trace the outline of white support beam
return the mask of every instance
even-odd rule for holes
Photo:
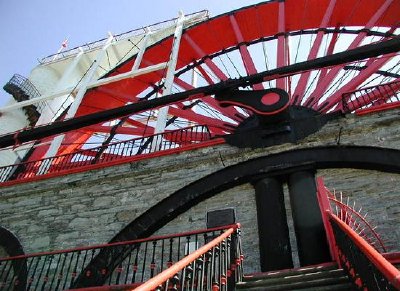
[[[138,54],[132,67],[132,72],[138,70],[140,65],[143,58],[143,56],[147,48],[150,37],[153,33],[151,32],[149,28],[145,28],[146,34],[143,39],[140,45]]]
[[[134,78],[134,77],[146,74],[163,69],[167,68],[167,62],[154,65],[134,71],[132,71],[107,78],[96,80],[88,84],[87,89],[97,87],[106,84],[129,78]],[[42,96],[34,99],[29,100],[16,103],[12,105],[0,108],[1,113],[10,111],[30,105],[38,103],[42,101],[50,100],[58,97],[72,93],[76,93],[76,91],[73,92],[73,86],[68,88],[60,91],[54,94]]]
[[[162,95],[163,96],[171,94],[177,62],[181,38],[185,19],[183,12],[179,12],[179,17],[177,21],[176,26],[172,48],[171,56],[169,61],[166,75],[164,85],[164,89]],[[169,106],[165,106],[167,107],[163,107],[159,110],[157,119],[154,134],[164,132],[166,124]]]
[[[83,49],[80,49],[80,52],[74,57],[73,61],[69,64],[67,68],[64,72],[61,78],[57,83],[56,88],[55,86],[55,91],[64,91],[70,82],[71,76],[76,70],[81,59],[84,53]],[[52,121],[55,117],[53,111],[57,111],[59,107],[61,107],[62,104],[68,97],[69,92],[64,95],[65,97],[59,101],[60,100],[52,100],[52,102],[48,104],[48,107],[42,112],[36,125],[40,125],[48,123]],[[55,97],[51,99],[56,99]]]
[[[94,75],[100,64],[106,55],[106,52],[108,48],[111,44],[114,38],[111,34],[107,40],[101,51],[98,52],[90,68],[85,77],[82,81],[82,83],[78,85],[78,91],[75,97],[75,99],[67,113],[66,118],[66,119],[74,117],[79,107],[84,95],[86,92],[88,88],[89,83],[92,82]]]
[[[146,74],[166,68],[167,64],[165,61],[164,63],[162,63],[146,67],[147,68],[138,69],[140,70],[131,71],[117,75],[108,78],[102,79],[100,79],[91,83],[87,86],[88,89],[96,87],[114,82],[124,79],[136,77],[137,76]]]
[[[71,105],[66,115],[66,119],[73,118],[75,115],[88,88],[89,83],[91,82],[98,67],[101,62],[106,55],[106,51],[113,41],[114,37],[111,35],[107,40],[101,51],[98,52],[93,62],[81,84],[78,85],[78,91],[75,97],[74,101]],[[56,155],[58,151],[62,144],[64,137],[64,133],[55,137],[52,142],[44,157],[45,158],[51,157]],[[48,170],[51,165],[49,164],[42,164],[38,170],[38,174],[45,174]]]

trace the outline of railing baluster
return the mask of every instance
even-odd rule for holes
[[[147,251],[148,247],[148,243],[146,240],[144,252],[144,256],[142,268],[142,274],[141,281],[143,282],[145,274],[146,267]]]
[[[55,290],[58,290],[61,282],[64,277],[63,276],[63,272],[65,265],[68,254],[66,253],[65,252],[62,256],[60,253],[60,258],[63,257],[62,260],[63,260],[61,266],[60,270],[59,271],[57,275],[55,272],[55,277],[57,277],[57,283],[55,287]]]
[[[126,270],[125,275],[124,284],[128,284],[128,278],[130,270],[130,266],[132,257],[133,250],[132,252],[130,252],[128,257],[128,261],[126,265],[126,269],[125,267]]]
[[[139,283],[158,276],[159,271],[165,271],[164,263],[166,262],[168,269],[175,261],[180,260],[199,248],[199,235],[204,236],[204,245],[217,234],[215,229],[198,232],[183,233],[179,235],[158,237],[158,238],[100,246],[82,248],[66,251],[32,255],[7,259],[0,259],[0,277],[3,285],[2,290],[11,290],[27,277],[28,281],[27,290],[64,290],[80,284],[79,280],[91,277],[93,271],[98,272],[103,275],[102,284],[114,285],[138,283],[137,276],[139,272]],[[220,241],[218,245],[211,250],[188,263],[183,269],[175,274],[168,282],[168,288],[176,288],[182,290],[197,290],[201,287],[219,287],[226,290],[226,280],[228,261],[227,262],[229,240],[225,239]],[[111,264],[108,263],[95,269],[87,263],[94,259],[99,252],[105,249],[112,255],[114,260]],[[157,288],[162,290],[163,283]]]
[[[43,277],[43,273],[45,266],[46,262],[48,259],[47,255],[42,262],[42,264],[37,278],[36,287],[35,286],[34,290],[37,290],[39,286],[41,279],[42,275]]]
[[[140,251],[141,244],[138,244],[136,253],[135,260],[132,271],[133,269],[132,281],[130,282],[135,283],[136,281],[136,276],[138,269],[139,249]]]
[[[150,266],[150,273],[151,271],[150,275],[151,279],[154,275],[155,269],[156,268],[155,255],[157,242],[156,240],[152,242],[153,244],[152,254],[152,258]]]
[[[10,274],[12,267],[12,262],[10,261],[6,261],[4,268],[5,271],[6,269],[6,276],[5,274],[3,281],[4,279],[4,286],[7,286],[7,283],[8,277]],[[1,276],[0,278],[2,278]]]
[[[42,288],[40,289],[44,290],[46,285],[49,280],[49,274],[51,266],[51,264],[53,260],[54,257],[53,256],[49,256],[48,258],[49,260],[47,268],[47,270],[44,277],[43,276],[43,281]],[[45,267],[45,264],[44,265]]]

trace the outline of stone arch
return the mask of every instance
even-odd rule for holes
[[[9,230],[5,228],[0,226],[0,247],[4,252],[7,256],[11,257],[20,256],[25,254],[22,246],[19,240],[16,235],[15,235]],[[26,282],[27,267],[26,260],[22,259],[23,260],[13,260],[12,265],[14,275],[18,281],[18,283],[14,288],[14,290],[25,290]]]

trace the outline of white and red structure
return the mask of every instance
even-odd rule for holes
[[[64,46],[54,55],[44,58],[27,79],[15,76],[4,88],[17,100],[0,109],[0,126],[4,135],[0,136],[0,183],[5,186],[36,181],[199,148],[226,143],[240,147],[260,148],[296,142],[317,131],[328,121],[350,114],[359,115],[400,107],[400,30],[399,26],[400,0],[375,0],[367,2],[346,0],[285,0],[264,2],[209,18],[207,10],[185,15],[181,11],[176,19],[118,35],[109,34],[107,38],[65,51]],[[285,224],[282,181],[288,183],[299,250],[300,265],[305,266],[335,258],[340,265],[351,261],[342,249],[335,249],[335,236],[344,237],[343,231],[359,244],[371,262],[381,264],[378,269],[394,287],[399,285],[396,272],[384,258],[369,249],[363,241],[339,222],[329,209],[325,194],[317,199],[314,172],[289,166],[274,176],[260,178],[256,162],[243,165],[244,175],[259,177],[258,181],[252,180],[257,198],[257,214],[260,242],[260,262],[263,271],[293,267],[291,252],[283,250],[289,243],[289,231],[280,229],[268,214],[273,213],[275,220]],[[117,253],[109,254],[106,249],[116,247],[112,244],[93,248],[75,249],[65,253],[96,250],[96,258],[81,266],[79,279],[76,271],[68,287],[98,286],[105,269],[99,266],[101,260],[110,261],[114,272],[128,258],[133,259],[134,253],[118,249]],[[308,156],[319,167],[341,163],[330,156],[332,152],[346,160],[346,166],[397,169],[388,158],[380,164],[369,157],[353,157],[365,149],[339,148],[296,153],[276,159],[283,164],[289,156],[296,161]],[[208,288],[227,288],[228,272],[241,280],[242,255],[239,240],[230,235],[239,233],[237,226],[230,226],[226,234],[210,242],[204,239],[204,243],[211,248],[214,261],[216,252],[227,251],[229,243],[238,248],[234,252],[222,254],[225,261],[233,260],[231,268],[219,260],[219,266],[224,268],[216,283],[207,281]],[[189,271],[188,265],[208,260],[206,248],[200,250],[177,269],[148,283],[151,290],[160,285],[177,287]],[[175,205],[167,199],[160,202],[169,212],[156,221],[149,222],[148,230],[155,230],[161,222],[197,203],[196,196],[186,205]],[[189,185],[191,192],[208,198],[214,190],[204,190],[207,179]],[[241,176],[241,168],[233,166],[220,175],[234,185]],[[281,247],[274,253],[271,238],[277,238]],[[122,245],[131,251],[138,242],[133,240]],[[365,278],[354,276],[356,286],[363,286]],[[183,276],[174,281],[171,274],[182,271]],[[317,221],[312,227],[304,226],[306,219]],[[155,220],[154,209],[149,207],[148,216]],[[144,216],[133,222],[144,226]],[[262,195],[267,188],[274,200]],[[267,205],[268,213],[264,215],[261,204]],[[112,243],[127,237],[116,235]],[[269,256],[280,259],[272,262],[264,259]],[[189,280],[192,287],[197,286],[192,276]],[[311,247],[310,241],[324,241]],[[173,194],[190,196],[179,190]],[[124,282],[125,288],[137,287]],[[343,206],[342,213],[352,210]],[[350,274],[357,267],[348,267]],[[151,278],[155,267],[152,261]],[[318,185],[319,194],[324,185]],[[29,118],[22,117],[23,110]],[[222,183],[217,187],[228,187]]]

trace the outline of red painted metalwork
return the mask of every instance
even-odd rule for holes
[[[328,213],[331,213],[331,207],[328,196],[328,192],[324,184],[324,182],[322,177],[318,177],[316,181],[317,191],[317,195],[318,201],[321,211],[323,222],[325,229],[331,256],[331,258],[337,262],[339,262],[338,257],[338,255],[335,246],[335,240],[332,228],[329,222],[328,215]]]
[[[352,241],[361,251],[367,258],[391,284],[395,289],[400,289],[400,271],[394,266],[390,263],[379,253],[353,230],[344,222],[335,215],[329,212],[329,219],[339,227]],[[351,262],[352,258],[347,258],[343,251],[339,249],[340,254],[343,258],[343,260],[350,260],[345,264],[349,264],[347,268],[356,272],[353,268],[357,267],[353,265],[356,262]],[[359,282],[356,282],[357,285],[362,286],[364,285]],[[358,278],[354,275],[354,279]],[[365,280],[362,277],[361,280]],[[374,286],[370,286],[371,289]]]
[[[168,285],[168,281],[173,278],[176,274],[180,272],[191,264],[196,260],[206,255],[206,253],[220,245],[222,242],[234,233],[234,231],[240,227],[238,224],[237,226],[230,228],[218,237],[214,239],[210,242],[184,258],[153,278],[148,281],[135,289],[135,290],[140,291],[152,290],[156,288],[161,285]],[[221,280],[215,279],[218,280],[215,284],[213,281],[213,289],[223,283]]]
[[[230,20],[237,40],[239,45],[239,49],[245,68],[248,75],[256,74],[257,72],[256,68],[249,52],[247,48],[243,43],[244,39],[239,27],[239,26],[233,13],[231,16],[230,14]],[[251,87],[256,90],[260,90],[264,89],[263,85],[261,84],[255,84]]]
[[[342,95],[342,105],[343,111],[347,113],[355,111],[359,115],[361,115],[369,113],[387,109],[395,108],[399,106],[400,96],[399,97],[400,85],[400,78],[396,78],[393,82],[381,84],[375,86],[365,87],[361,89],[349,92]]]
[[[299,104],[302,99],[303,94],[304,95],[306,87],[310,77],[311,73],[310,71],[302,73],[297,85],[291,100],[292,105],[296,99],[296,105],[300,105]],[[318,31],[316,38],[313,43],[313,45],[310,51],[307,60],[311,60],[316,58],[318,53],[321,46],[322,40],[324,33],[323,31]],[[320,27],[326,27],[332,16],[333,11],[336,4],[336,0],[331,0],[326,10],[323,18],[321,22]]]
[[[336,195],[330,192],[325,186],[322,178],[320,176],[317,180],[317,193],[321,209],[324,217],[328,213],[334,213],[345,223],[355,231],[369,243],[382,253],[387,252],[385,245],[373,226],[365,219],[366,215],[363,216],[360,212],[355,209],[355,202],[353,206],[349,206],[349,201],[343,203],[342,193],[341,196],[341,200],[337,199]],[[332,234],[332,230],[326,218],[323,218],[325,227],[327,231],[328,241],[330,245],[334,245],[334,240]]]
[[[308,0],[287,0],[285,1],[270,1],[247,7],[213,18],[192,26],[184,30],[179,51],[175,83],[179,87],[176,91],[189,90],[193,87],[185,78],[185,73],[195,67],[203,82],[210,84],[240,77],[234,72],[225,72],[218,60],[218,56],[228,62],[229,52],[235,52],[242,60],[232,59],[233,65],[248,75],[256,75],[258,65],[264,62],[254,52],[259,44],[266,49],[267,54],[272,60],[264,65],[284,67],[297,62],[311,60],[320,55],[330,55],[347,47],[353,48],[372,41],[381,41],[399,33],[396,27],[400,10],[400,2],[391,0],[374,0],[363,6],[360,1],[342,0],[320,0],[317,5],[310,5]],[[368,68],[359,72],[356,77],[346,79],[337,86],[337,90],[329,90],[329,86],[346,73],[342,65],[310,71],[304,71],[294,76],[285,76],[276,80],[276,85],[285,89],[290,93],[291,103],[311,107],[323,113],[341,110],[341,94],[348,90],[356,90],[366,85],[366,81],[379,67],[387,70],[384,59],[371,58],[366,60]],[[129,102],[135,103],[140,102],[141,98],[154,98],[155,93],[161,90],[163,77],[165,73],[165,69],[107,84],[87,91],[76,115],[81,116],[125,105]],[[170,107],[170,113],[175,116],[176,124],[172,122],[166,130],[176,129],[180,122],[189,125],[204,123],[208,125],[212,135],[229,134],[238,123],[249,115],[245,111],[234,108],[221,108],[212,96],[200,96],[191,101],[202,100],[206,108],[197,107],[184,109],[182,101]],[[169,61],[174,36],[169,36],[148,48],[144,54],[141,67]],[[78,130],[66,134],[64,141],[59,153],[68,153],[79,150],[83,146],[70,144],[75,140],[80,140],[82,144],[92,138],[98,129],[107,130],[102,123],[85,132]],[[117,129],[121,134],[145,136],[151,133],[154,127],[154,119],[146,123],[146,118],[155,113],[149,110],[138,116],[133,116],[125,122],[136,122],[135,128],[129,129],[125,128]],[[128,72],[132,69],[136,56],[134,56],[103,76],[109,77]],[[44,146],[34,150],[31,159],[40,159],[46,151]],[[387,56],[387,65],[391,61],[398,61],[398,55]],[[298,45],[304,57],[293,57]],[[255,89],[274,85],[265,83],[252,85]],[[264,80],[275,80],[277,76],[270,76]],[[387,36],[382,28],[389,28]],[[297,39],[302,37],[305,39],[304,43]],[[146,96],[152,89],[154,94]],[[381,78],[376,83],[383,82]]]
[[[315,98],[314,100],[317,100],[317,97],[323,95],[323,92],[327,90],[328,87],[334,80],[338,75],[343,66],[337,66],[331,69],[327,75],[318,85],[314,91],[310,96]],[[393,0],[386,0],[384,4],[380,6],[370,19],[368,21],[364,27],[367,30],[372,28],[382,16],[389,7]],[[354,49],[360,45],[367,35],[367,31],[361,31],[353,41],[347,49],[348,50]],[[325,102],[329,102],[329,105],[336,104],[334,99],[330,96]],[[318,108],[316,101],[314,101],[313,107]]]
[[[278,15],[278,28],[277,33],[279,34],[278,38],[277,53],[277,67],[282,67],[287,65],[287,60],[288,62],[287,56],[287,50],[286,46],[287,46],[286,36],[284,35],[286,30],[285,24],[286,20],[285,9],[285,2],[279,2]],[[276,80],[276,87],[284,90],[287,90],[287,81],[285,78],[281,78]]]
[[[15,183],[31,181],[62,175],[79,172],[100,167],[110,166],[130,161],[172,154],[205,146],[200,144],[205,142],[209,145],[208,141],[217,144],[222,142],[222,140],[210,140],[210,134],[205,130],[198,130],[198,126],[174,131],[169,131],[162,134],[147,136],[147,139],[138,138],[98,147],[83,150],[54,157],[7,166],[0,167],[0,182],[3,185],[11,185]],[[141,147],[148,139],[159,139],[161,136],[170,146],[167,148],[163,146],[159,149],[151,149],[151,143],[138,155],[131,145],[136,144]],[[94,161],[93,157],[101,151],[102,155],[100,159]],[[47,171],[40,173],[38,172],[44,164]],[[23,168],[20,173],[14,174],[17,170]]]
[[[74,281],[80,276],[92,277],[96,275],[93,269],[88,269],[87,265],[92,258],[103,251],[109,251],[115,254],[121,254],[120,262],[114,266],[105,264],[99,266],[99,273],[103,276],[110,276],[109,282],[110,286],[96,286],[97,290],[116,290],[135,287],[143,283],[143,281],[154,277],[155,272],[161,272],[165,269],[175,268],[163,260],[164,255],[177,260],[190,254],[188,250],[181,254],[178,249],[187,248],[186,244],[190,242],[196,242],[196,248],[207,245],[210,239],[220,235],[224,236],[239,235],[239,224],[220,227],[186,232],[176,234],[157,236],[141,239],[69,249],[59,251],[38,253],[4,258],[0,258],[0,286],[6,287],[10,289],[21,282],[26,282],[27,288],[35,286],[50,290],[57,285],[56,289],[60,288],[64,290],[74,286]],[[231,247],[240,248],[240,238],[231,241]],[[146,264],[146,251],[151,260],[151,264]],[[25,265],[23,271],[18,269]],[[139,254],[144,248],[144,254]],[[240,258],[240,252],[235,256]],[[155,259],[157,253],[157,261]]]

